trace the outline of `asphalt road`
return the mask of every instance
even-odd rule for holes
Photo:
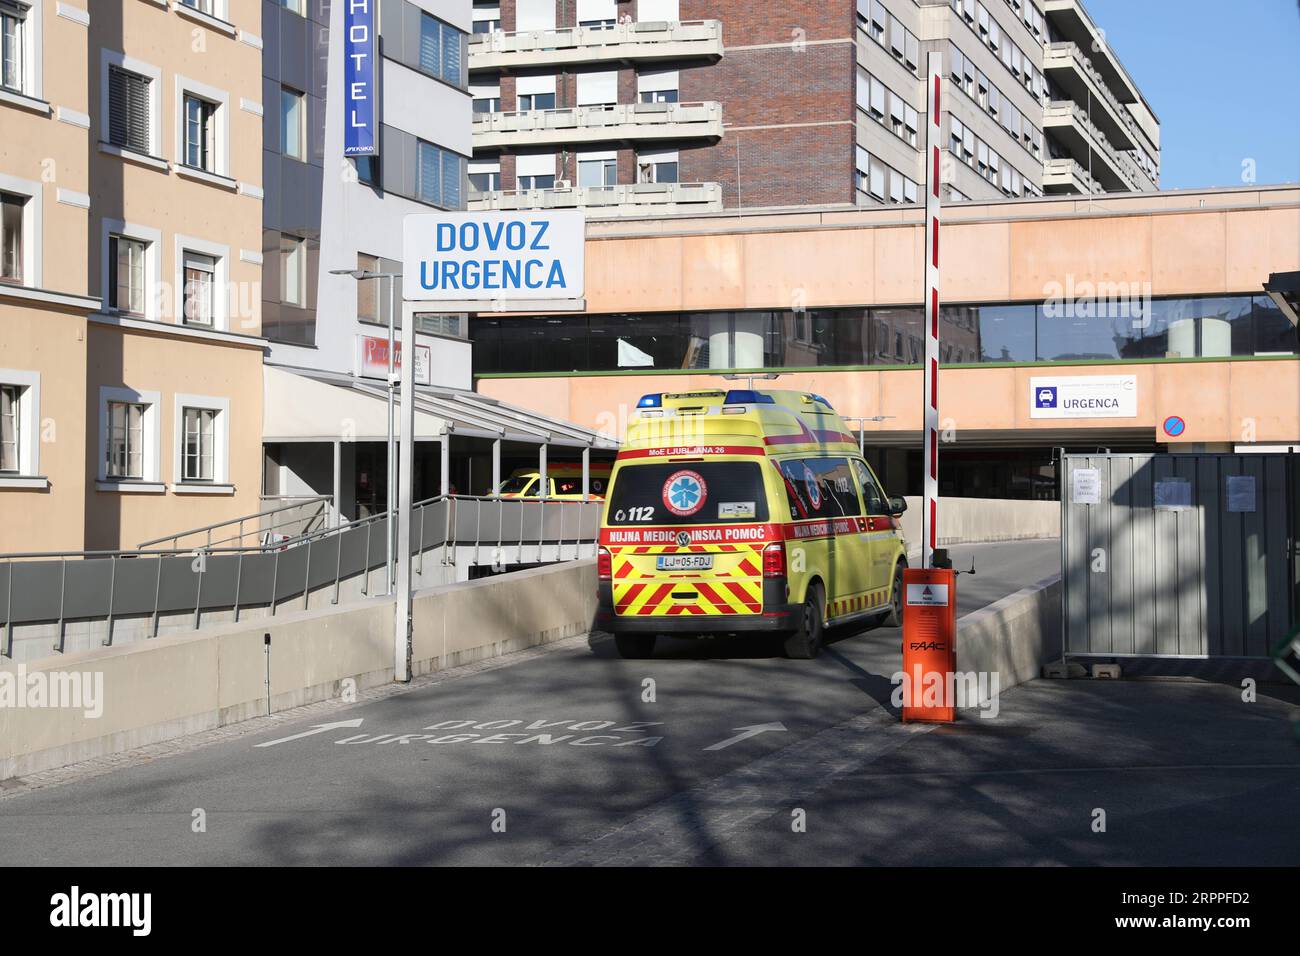
[[[1259,701],[1245,704],[1233,686],[1184,681],[1035,681],[1003,693],[996,719],[967,716],[952,726],[902,725],[888,704],[899,659],[899,632],[880,629],[839,635],[816,662],[784,660],[770,641],[670,641],[649,661],[621,661],[606,637],[582,638],[421,680],[410,690],[385,689],[354,705],[318,705],[120,758],[59,785],[0,789],[0,862],[8,864],[1135,864],[1293,864],[1300,856],[1300,820],[1294,814],[1300,758],[1283,689],[1262,685]],[[959,569],[977,554],[977,575],[958,580],[963,614],[1056,570],[1057,543],[1032,542],[954,549]]]

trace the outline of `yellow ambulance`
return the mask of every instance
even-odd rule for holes
[[[582,500],[582,467],[580,463],[558,462],[547,466],[548,489],[547,498],[566,500]],[[542,488],[540,471],[536,468],[515,469],[508,478],[503,481],[496,493],[504,498],[539,497]],[[603,496],[609,481],[611,469],[608,463],[590,463],[588,469],[589,498],[598,498]]]
[[[599,536],[597,628],[612,633],[623,658],[651,656],[658,634],[693,636],[764,631],[782,635],[787,656],[810,659],[820,651],[825,626],[882,619],[893,626],[902,622],[902,575],[907,553],[898,520],[906,506],[902,498],[887,496],[840,417],[824,398],[810,393],[734,389],[645,395],[639,402],[612,473]]]

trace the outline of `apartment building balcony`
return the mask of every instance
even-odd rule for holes
[[[1115,148],[1095,123],[1090,122],[1086,111],[1073,101],[1050,101],[1044,112],[1044,132],[1050,135],[1083,165],[1091,167],[1093,178],[1107,191],[1145,191],[1153,188],[1149,179],[1133,159]]]
[[[603,27],[576,27],[551,30],[510,32],[496,31],[471,36],[469,47],[469,71],[508,71],[536,67],[560,67],[569,65],[690,60],[717,61],[723,54],[722,23],[718,20],[693,20],[619,23]]]
[[[1141,131],[1137,123],[1104,80],[1094,63],[1075,42],[1060,42],[1047,45],[1044,55],[1044,73],[1051,79],[1074,101],[1087,109],[1090,104],[1092,119],[1118,149],[1138,149]]]
[[[1085,167],[1072,157],[1050,158],[1044,162],[1043,189],[1044,193],[1049,195],[1070,194],[1088,194],[1102,191],[1095,184]]]
[[[1095,26],[1081,0],[1045,0],[1042,5],[1044,15],[1052,24],[1060,35],[1075,43],[1084,50],[1091,51],[1088,55],[1109,89],[1124,103],[1137,102],[1140,98],[1140,92],[1116,54],[1105,42],[1105,34]]]
[[[528,190],[502,190],[470,194],[467,208],[471,211],[505,211],[571,209],[583,209],[591,219],[607,219],[650,216],[662,214],[720,212],[723,208],[722,189],[720,183],[643,183],[593,187],[563,187]]]
[[[540,110],[474,114],[473,145],[475,151],[528,146],[575,145],[616,142],[699,139],[719,139],[722,135],[722,105],[716,101],[691,103],[646,103],[582,106]]]

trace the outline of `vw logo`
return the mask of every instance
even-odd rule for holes
[[[688,547],[691,542],[691,536],[689,532],[683,531],[677,533],[676,538],[676,543],[678,547]]]

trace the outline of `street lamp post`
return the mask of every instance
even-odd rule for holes
[[[389,279],[390,305],[388,321],[387,386],[387,433],[386,506],[388,517],[386,541],[385,593],[390,595],[394,593],[395,578],[394,567],[395,537],[394,508],[397,490],[395,432],[395,390],[398,383],[395,373],[395,314],[397,310],[397,281],[403,277],[398,273],[362,270],[334,269],[329,274],[349,276],[358,281],[365,281],[373,279]]]

